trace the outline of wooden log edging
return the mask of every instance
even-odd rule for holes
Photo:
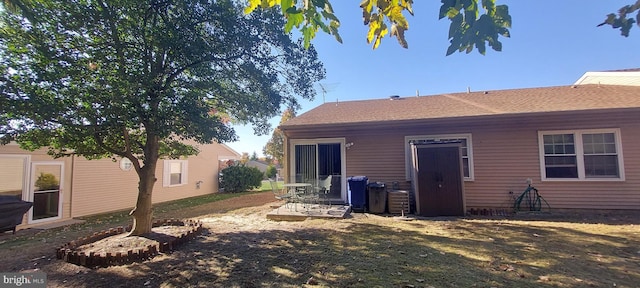
[[[153,245],[149,245],[142,249],[135,249],[129,250],[126,254],[121,252],[113,253],[98,253],[92,252],[88,255],[83,252],[79,252],[75,250],[77,247],[98,241],[108,237],[131,231],[131,226],[113,228],[95,233],[91,236],[79,238],[67,243],[56,249],[56,257],[70,263],[91,268],[100,267],[104,267],[127,264],[135,262],[141,262],[152,258],[161,253],[169,252],[199,235],[203,232],[202,222],[192,220],[167,219],[163,220],[155,220],[151,227],[168,226],[190,226],[189,230],[168,242],[160,243]]]

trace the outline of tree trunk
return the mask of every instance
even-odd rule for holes
[[[130,213],[133,218],[133,225],[129,236],[139,236],[145,234],[150,233],[152,228],[152,194],[154,185],[156,181],[155,173],[157,162],[159,158],[159,142],[157,137],[153,135],[147,136],[147,143],[144,150],[145,157],[143,166],[136,170],[138,173],[139,179],[138,196],[136,205]]]
[[[139,236],[145,234],[150,233],[152,228],[152,192],[154,184],[156,180],[155,175],[155,165],[150,165],[154,167],[149,167],[149,165],[145,165],[141,170],[138,190],[138,195],[136,205],[130,213],[133,218],[133,225],[129,236]]]

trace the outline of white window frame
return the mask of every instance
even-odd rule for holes
[[[188,175],[187,177],[188,169],[188,160],[164,160],[163,175],[163,187],[174,187],[183,186],[188,184]],[[179,184],[171,184],[171,163],[181,163],[181,178]]]
[[[466,182],[474,181],[473,147],[472,138],[472,134],[468,133],[464,134],[453,134],[431,135],[425,135],[405,136],[404,142],[405,150],[405,176],[407,181],[410,181],[413,169],[412,166],[412,153],[410,143],[410,141],[429,140],[439,141],[443,139],[465,139],[467,143],[467,156],[469,164],[469,177],[465,177],[462,179]]]
[[[31,179],[30,173],[31,169],[31,155],[13,154],[0,154],[0,159],[4,157],[5,158],[19,158],[23,159],[23,174],[22,185],[23,187],[21,196],[21,200],[29,201],[29,195]],[[13,145],[18,146],[13,141],[5,145]]]
[[[625,179],[621,133],[619,128],[608,128],[606,129],[587,129],[565,130],[552,130],[538,131],[538,138],[539,154],[540,168],[542,181],[557,182],[591,181],[625,181]],[[601,133],[613,133],[615,140],[618,164],[619,177],[603,178],[593,177],[595,178],[590,178],[586,177],[584,159],[583,134],[598,134]],[[577,167],[578,171],[578,178],[546,178],[546,170],[544,144],[544,135],[556,135],[559,134],[574,134],[574,141]]]

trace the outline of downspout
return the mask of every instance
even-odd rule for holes
[[[289,183],[289,177],[290,173],[289,168],[289,159],[290,157],[288,152],[289,148],[289,140],[286,134],[283,129],[283,160],[281,164],[283,173],[282,178],[283,176],[284,183]]]
[[[70,176],[69,193],[68,191],[69,199],[69,213],[70,218],[73,218],[73,212],[72,208],[73,202],[72,198],[74,182],[75,162],[75,153],[74,153],[72,154],[71,155],[71,167]]]

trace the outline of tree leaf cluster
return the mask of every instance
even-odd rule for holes
[[[445,55],[450,55],[457,51],[469,53],[475,49],[482,54],[486,53],[487,45],[496,51],[502,51],[502,44],[498,36],[510,37],[511,18],[507,5],[497,5],[495,0],[441,0],[442,4],[439,13],[439,19],[446,18],[450,20],[450,24],[448,37],[450,44]],[[268,8],[280,5],[282,14],[288,20],[284,27],[287,34],[294,27],[301,29],[307,47],[320,26],[327,33],[335,36],[339,43],[343,43],[338,33],[339,19],[335,17],[328,0],[304,0],[299,4],[294,0],[248,0],[248,5],[245,9],[245,13],[250,13],[259,7]],[[413,16],[412,0],[361,0],[360,5],[363,12],[363,23],[369,26],[366,39],[369,44],[375,49],[380,45],[382,39],[386,36],[395,36],[402,47],[408,48],[408,44],[404,34],[409,27],[408,21],[404,15],[405,11]],[[626,37],[634,23],[640,24],[640,0],[620,8],[617,14],[612,13],[608,15],[604,22],[597,26],[610,25],[615,29],[620,29],[622,35]],[[329,7],[330,10],[318,12],[319,7]]]
[[[342,43],[342,39],[337,29],[340,27],[340,22],[334,13],[332,6],[328,0],[301,0],[299,4],[296,0],[248,0],[248,4],[244,11],[248,14],[253,12],[258,7],[265,9],[273,8],[275,6],[280,6],[282,15],[287,19],[284,27],[285,33],[290,33],[294,27],[300,30],[303,36],[304,46],[308,49],[311,41],[319,30],[333,36],[338,42]]]
[[[404,48],[408,48],[408,44],[404,36],[404,32],[409,29],[409,24],[403,13],[405,10],[413,16],[412,0],[363,0],[360,4],[363,14],[363,18],[364,24],[369,26],[369,30],[367,34],[367,43],[372,44],[374,50],[378,47],[383,37],[388,34],[396,37],[400,45]],[[389,30],[387,22],[391,23],[391,27]]]
[[[448,18],[451,22],[448,36],[450,44],[445,55],[450,55],[457,51],[469,53],[475,48],[483,56],[486,52],[487,43],[494,51],[502,51],[502,43],[498,40],[499,36],[510,37],[511,17],[508,10],[508,6],[504,5],[496,5],[495,0],[441,0],[442,4],[440,9],[439,18]]]
[[[598,27],[604,25],[610,25],[614,29],[618,29],[621,31],[621,35],[627,37],[629,36],[630,30],[635,22],[640,28],[640,0],[637,0],[635,3],[626,5],[620,8],[617,14],[612,13],[608,14],[606,18],[603,23],[599,24]],[[635,13],[635,18],[633,18],[633,13]]]

